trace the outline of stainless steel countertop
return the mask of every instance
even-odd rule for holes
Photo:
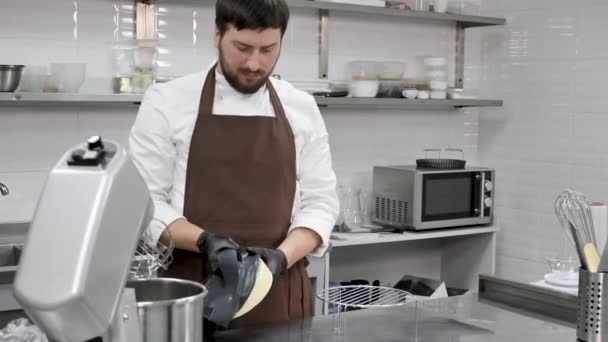
[[[522,312],[516,312],[491,302],[479,301],[476,294],[468,294],[463,296],[446,299],[415,304],[400,308],[359,310],[342,314],[344,325],[343,334],[335,334],[333,330],[333,315],[318,317],[311,320],[289,322],[220,332],[216,333],[215,342],[249,342],[332,341],[336,340],[353,342],[386,341],[410,341],[439,342],[451,341],[468,342],[509,342],[524,341],[547,342],[576,341],[575,327],[570,324]]]
[[[329,341],[368,342],[372,341],[389,342],[521,342],[576,342],[575,327],[571,324],[554,320],[519,310],[514,310],[493,302],[479,301],[476,293],[435,301],[421,302],[400,308],[382,309],[371,309],[342,313],[344,325],[343,335],[333,333],[333,315],[316,317],[312,320],[296,321],[218,332],[212,342],[318,342]],[[10,320],[26,316],[22,310],[0,312],[0,323],[3,328]]]

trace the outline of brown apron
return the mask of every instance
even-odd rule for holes
[[[244,246],[275,248],[286,238],[290,222],[296,186],[296,162],[294,137],[279,98],[270,81],[266,83],[276,117],[212,115],[215,90],[215,68],[211,68],[206,78],[200,101],[198,116],[191,139],[187,169],[184,209],[184,216],[192,223],[208,231],[232,238]],[[233,322],[233,326],[247,324],[306,318],[312,316],[312,289],[306,270],[306,260],[302,259],[292,267],[276,281],[267,297],[252,311]],[[200,254],[176,249],[172,265],[164,275],[202,282],[207,278],[207,263]]]

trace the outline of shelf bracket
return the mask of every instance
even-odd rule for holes
[[[465,25],[461,22],[457,22],[456,27],[456,40],[455,49],[456,47],[455,56],[455,88],[463,88],[464,84],[464,80],[465,48]]]
[[[328,28],[329,14],[329,10],[325,9],[320,9],[319,12],[319,79],[328,79],[329,53],[329,44],[328,40],[329,36]]]

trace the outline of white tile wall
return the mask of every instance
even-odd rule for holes
[[[54,61],[83,61],[88,64],[87,79],[82,91],[109,91],[110,67],[108,61],[108,45],[118,38],[133,35],[133,25],[129,21],[132,2],[125,0],[76,0],[78,21],[74,22],[75,2],[64,0],[53,2],[53,7],[43,0],[0,1],[0,63],[43,64]],[[26,220],[30,218],[46,172],[67,147],[90,134],[98,134],[124,143],[137,110],[130,105],[114,108],[83,106],[23,107],[0,107],[0,181],[6,182],[12,191],[11,196],[0,200],[0,221]],[[477,109],[440,112],[384,110],[326,109],[324,115],[331,138],[335,168],[342,183],[356,182],[368,185],[372,164],[412,163],[425,147],[463,147],[468,160],[475,165],[477,158],[478,113]],[[352,14],[332,13],[330,19],[330,78],[336,80],[347,79],[346,62],[357,59],[398,60],[412,62],[415,56],[425,54],[442,55],[454,58],[455,32],[450,24],[432,24],[421,22],[405,22],[396,18],[374,17]],[[164,75],[180,75],[196,71],[207,66],[216,54],[212,44],[213,8],[206,2],[199,4],[189,1],[161,2],[166,11],[161,15],[164,53],[159,57],[167,65],[158,72]],[[318,74],[318,13],[314,10],[294,9],[276,71],[286,80],[314,80]],[[472,30],[467,38],[466,82],[477,89],[480,83],[480,31]]]
[[[498,275],[523,281],[539,280],[548,269],[544,261],[548,256],[573,254],[573,249],[566,242],[553,212],[553,202],[561,190],[568,187],[584,192],[593,200],[604,201],[608,199],[608,155],[605,148],[607,140],[605,132],[608,125],[608,99],[602,86],[608,69],[608,48],[602,36],[608,27],[602,16],[608,8],[605,2],[592,0],[586,1],[523,1],[483,0],[483,13],[506,16],[508,25],[503,27],[489,28],[482,33],[482,86],[486,95],[505,98],[505,106],[499,109],[482,110],[479,117],[479,159],[481,163],[495,166],[497,170],[497,210],[503,227],[498,239]]]

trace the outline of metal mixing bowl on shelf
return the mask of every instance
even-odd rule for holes
[[[4,65],[0,64],[0,92],[14,92],[18,88],[21,78],[21,74],[24,67],[23,65]]]

